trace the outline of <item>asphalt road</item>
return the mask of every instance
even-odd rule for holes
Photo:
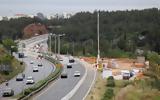
[[[24,73],[26,77],[30,76],[34,76],[33,77],[35,81],[36,82],[37,82],[43,79],[48,76],[51,72],[55,70],[54,68],[55,68],[53,64],[48,61],[44,59],[37,59],[33,57],[29,57],[31,56],[24,58],[23,59],[23,60],[25,63],[26,64],[25,69],[23,73]],[[26,88],[33,86],[35,84],[31,85],[26,85],[25,82],[26,84],[26,79],[23,80],[25,81],[18,81],[17,83],[16,78],[15,76],[14,78],[8,81],[9,85],[8,87],[13,89],[15,94],[15,95],[21,92],[22,92],[23,89]],[[26,48],[28,48],[34,45],[35,45],[35,41],[37,44],[40,40],[40,42],[42,41],[41,39],[42,37],[45,41],[46,36],[44,39],[43,36],[40,36],[37,38],[35,36],[34,39],[31,39],[30,38],[29,45],[26,45]],[[33,72],[33,65],[39,65],[37,64],[41,62],[43,65],[43,66],[38,68],[39,70],[39,72]],[[2,99],[2,93],[3,89],[8,88],[4,85],[6,84],[4,83],[0,85],[0,99]],[[30,64],[31,61],[35,62],[33,63],[35,64]],[[15,53],[15,57],[18,58],[16,54]],[[34,40],[36,38],[36,41]],[[27,41],[29,40],[24,40]],[[28,53],[31,51],[27,52]],[[21,58],[20,60],[22,60]],[[34,42],[31,42],[32,41]],[[39,38],[40,37],[40,39]]]
[[[52,66],[55,66],[46,60],[39,60],[29,57],[26,58],[24,58],[23,61],[24,61],[26,65],[25,68],[25,72],[24,70],[23,74],[24,72],[26,77],[30,76],[34,76],[33,77],[35,81],[35,82],[39,82],[38,81],[43,79],[49,75],[53,70],[54,72],[54,67]],[[26,84],[26,79],[23,80],[25,81],[16,81],[16,77],[8,81],[9,85],[8,87],[13,89],[15,94],[15,95],[19,93],[25,88],[27,88],[34,85],[35,84],[31,85],[26,85],[25,82]],[[42,67],[39,67],[39,72],[33,72],[33,68],[32,67],[33,65],[37,65],[40,61],[43,65]],[[0,85],[0,89],[2,90],[6,88],[5,83],[4,83]],[[34,64],[30,64],[30,61],[34,61]]]
[[[67,69],[66,66],[66,64],[67,64],[69,60],[68,57],[64,56],[62,57],[63,59],[62,64],[64,64],[65,65],[64,67],[64,71],[67,72],[68,76],[68,78],[64,79],[59,78],[59,79],[52,83],[50,86],[43,90],[31,99],[36,100],[61,100],[61,98],[68,94],[75,86],[79,81],[81,79],[85,72],[85,70],[84,66],[77,61],[74,63],[72,68],[71,69]],[[80,71],[81,75],[80,77],[74,77],[74,72],[76,71]]]
[[[89,89],[90,88],[95,76],[95,69],[92,68],[92,66],[86,66],[87,74],[86,79],[85,80],[79,88],[77,92],[76,90],[76,92],[72,97],[70,100],[83,100],[83,97],[85,100],[84,96],[85,97]]]

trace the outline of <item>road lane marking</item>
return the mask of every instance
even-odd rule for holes
[[[83,65],[85,69],[85,73],[81,79],[73,89],[65,96],[60,100],[69,100],[72,96],[73,98],[73,96],[77,91],[80,87],[84,81],[87,75],[88,71],[82,62],[81,62]]]
[[[85,100],[91,90],[91,89],[93,86],[95,82],[96,78],[97,71],[98,70],[94,69],[94,78],[86,94],[83,98],[82,100]]]

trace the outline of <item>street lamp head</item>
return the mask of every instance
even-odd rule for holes
[[[65,36],[65,34],[60,34],[57,36],[61,36],[59,37],[64,36]]]
[[[49,35],[52,35],[52,33],[49,33]]]

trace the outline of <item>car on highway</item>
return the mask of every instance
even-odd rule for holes
[[[72,57],[70,60],[69,58],[69,63],[74,63],[75,61]]]
[[[17,74],[16,81],[23,81],[23,77],[24,78],[22,74],[19,74],[18,76]]]
[[[72,64],[70,63],[68,63],[67,66],[67,68],[72,68]]]
[[[34,84],[35,82],[34,83],[34,78],[32,76],[28,76],[30,77],[27,77],[26,82],[26,84]]]
[[[63,61],[63,58],[59,58],[59,61]]]
[[[38,72],[39,70],[38,71],[38,66],[33,66],[33,72]]]
[[[24,53],[18,53],[18,57],[20,58],[24,58]]]
[[[68,76],[66,72],[64,72],[61,74],[61,78],[67,78]]]
[[[9,88],[5,88],[2,92],[2,96],[5,97],[13,96],[14,94],[14,93],[13,89]]]
[[[42,63],[38,63],[38,66],[41,67],[43,66]]]
[[[80,77],[80,71],[75,71],[74,73],[74,77]]]
[[[34,64],[34,62],[32,61],[30,61],[30,64]]]

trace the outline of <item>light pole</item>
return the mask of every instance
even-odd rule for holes
[[[49,44],[49,49],[51,55],[52,52],[52,36],[55,36],[55,55],[56,53],[56,34],[54,34],[50,33],[49,38],[50,38],[49,41],[50,41]]]
[[[57,55],[56,54],[56,50],[57,52],[56,47],[57,43],[56,42],[56,34],[55,37],[55,49],[54,47],[55,51],[55,59]]]
[[[51,55],[51,48],[52,50],[51,45],[51,43],[52,39],[51,41],[52,34],[51,32],[49,36],[50,40],[49,38],[50,41],[49,46],[49,51]]]
[[[59,34],[58,37],[58,55],[60,55],[60,37],[65,36],[65,34]]]
[[[98,47],[97,52],[98,50],[97,59],[97,67],[99,67],[99,62],[100,56],[99,43],[99,11],[97,14],[97,37]]]

